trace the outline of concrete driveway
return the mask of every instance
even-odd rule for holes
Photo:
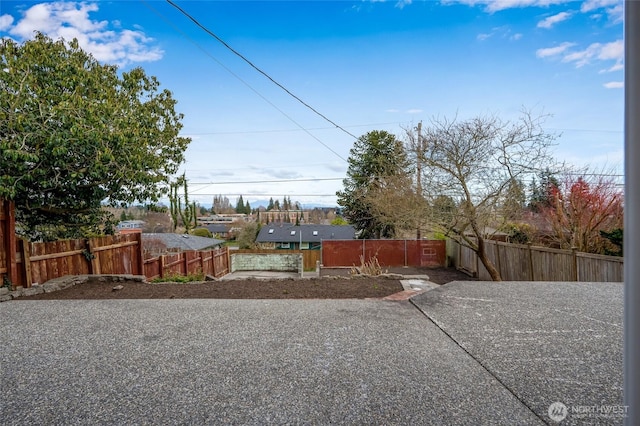
[[[460,302],[458,294],[471,291],[450,284],[414,298],[413,303],[372,300],[194,300],[16,301],[0,304],[0,393],[0,414],[3,424],[325,424],[471,424],[535,425],[551,421],[544,408],[557,400],[568,404],[590,402],[591,390],[583,393],[585,399],[574,397],[574,391],[591,387],[588,374],[567,383],[555,380],[560,376],[546,374],[536,343],[522,347],[508,331],[510,326],[499,318],[506,313],[497,308],[489,331],[473,301]],[[593,353],[610,355],[593,364],[597,357],[583,357],[579,370],[597,371],[602,380],[595,384],[604,404],[621,404],[622,371],[616,360],[621,354],[621,334],[600,338],[604,346],[593,345]],[[603,327],[588,335],[590,339],[609,334],[616,318],[589,316]],[[505,303],[507,318],[532,316],[532,312],[510,313],[515,306]],[[584,321],[563,311],[564,325]],[[619,424],[623,420],[611,417],[604,420]],[[611,311],[617,311],[617,299],[611,302]],[[587,341],[578,350],[592,347]],[[472,298],[486,298],[474,292]],[[561,359],[572,357],[563,351]]]

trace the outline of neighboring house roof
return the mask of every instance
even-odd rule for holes
[[[225,224],[209,224],[211,225],[206,225],[205,228],[209,230],[212,234],[219,234],[228,233],[229,231],[230,226]]]
[[[225,242],[222,240],[185,234],[163,233],[143,233],[142,235],[143,247],[146,240],[147,241],[160,241],[165,245],[167,249],[178,249],[183,251],[196,250],[202,250],[219,246]]]
[[[116,227],[118,229],[138,229],[143,227],[145,223],[145,221],[141,220],[127,220],[125,221],[120,221]]]
[[[266,225],[261,228],[255,242],[263,243],[266,242],[299,242],[302,238],[303,242],[320,242],[323,240],[334,240],[355,239],[355,227],[348,225],[341,226],[335,225],[305,224],[302,225],[279,224],[275,225]],[[301,239],[300,232],[302,232],[302,237]]]

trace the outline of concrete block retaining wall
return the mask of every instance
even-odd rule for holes
[[[301,272],[303,265],[303,258],[301,254],[279,254],[257,253],[238,253],[230,255],[231,261],[231,272],[240,271],[288,271]]]

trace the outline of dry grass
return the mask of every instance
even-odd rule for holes
[[[366,263],[364,260],[364,256],[360,254],[360,259],[361,263],[360,266],[355,266],[351,269],[350,274],[353,275],[370,275],[375,276],[387,273],[389,270],[384,269],[380,266],[379,262],[376,256],[372,257]]]

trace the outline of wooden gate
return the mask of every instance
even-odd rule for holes
[[[445,265],[446,247],[446,242],[439,240],[420,240],[419,246],[420,266],[423,267],[437,267]]]

